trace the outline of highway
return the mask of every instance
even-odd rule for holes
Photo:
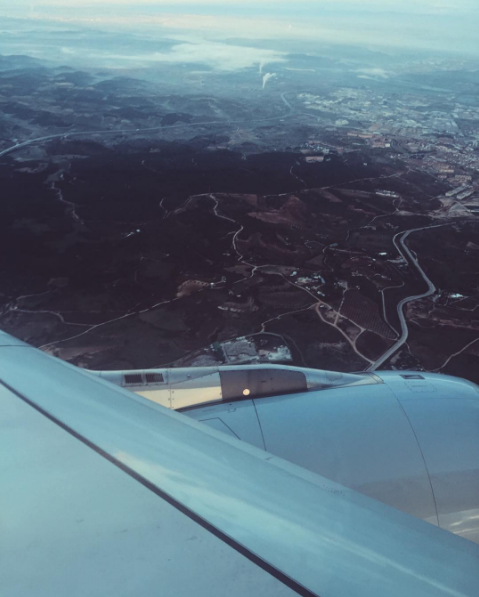
[[[0,157],[1,157],[21,148],[35,143],[53,139],[68,136],[65,134],[57,134],[36,138],[19,143],[16,144],[0,152]]]
[[[439,224],[407,230],[394,235],[393,242],[398,252],[405,260],[410,262],[415,267],[427,286],[427,291],[421,294],[407,297],[401,300],[397,306],[397,311],[400,322],[401,330],[401,335],[395,344],[390,348],[376,361],[369,366],[365,371],[373,371],[378,369],[387,361],[407,342],[409,333],[404,311],[404,307],[411,302],[429,297],[436,293],[437,289],[433,283],[428,277],[415,257],[405,243],[410,234],[420,231],[443,227],[451,224]]]
[[[0,158],[24,147],[50,140],[92,135],[110,135],[133,134],[183,128],[197,127],[215,125],[221,125],[226,126],[234,124],[248,124],[266,122],[281,120],[293,114],[295,110],[285,96],[289,92],[282,92],[281,97],[282,101],[289,110],[282,115],[265,118],[246,120],[233,120],[211,121],[163,126],[146,128],[111,130],[102,130],[75,132],[75,131],[49,135],[26,140],[0,151]]]

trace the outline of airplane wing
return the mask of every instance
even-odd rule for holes
[[[341,486],[133,394],[0,333],[0,594],[4,597],[85,597],[215,596],[233,595],[351,597],[426,597],[477,597],[479,582],[479,546]]]

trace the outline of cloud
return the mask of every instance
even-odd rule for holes
[[[90,53],[87,57],[105,63],[119,62],[124,64],[139,65],[150,65],[155,62],[183,64],[207,64],[220,71],[233,71],[257,66],[261,64],[282,62],[286,61],[284,53],[268,50],[260,49],[253,47],[238,46],[211,41],[199,41],[187,43],[180,43],[176,45],[168,52],[157,52],[141,54],[128,54],[105,52]]]
[[[361,73],[363,76],[360,76],[360,78],[366,78],[377,77],[385,79],[389,79],[389,73],[383,69],[379,68],[364,68],[360,69],[356,69],[355,72]]]

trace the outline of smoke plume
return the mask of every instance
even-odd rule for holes
[[[270,79],[275,78],[277,77],[276,73],[266,73],[263,77],[263,89],[265,89],[267,83]]]

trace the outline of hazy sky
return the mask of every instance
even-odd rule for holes
[[[429,10],[450,11],[461,9],[473,9],[476,5],[476,0],[333,0],[299,0],[295,2],[288,0],[188,0],[184,1],[172,0],[52,0],[38,0],[33,2],[29,0],[16,0],[14,4],[9,0],[1,0],[0,4],[6,5],[19,4],[26,6],[33,4],[39,5],[50,5],[79,6],[108,4],[137,6],[146,5],[167,6],[174,7],[177,11],[182,12],[189,6],[208,6],[225,7],[234,5],[256,7],[263,5],[273,7],[280,5],[290,6],[293,11],[298,4],[317,6],[323,4],[348,5],[373,6],[379,9],[391,8],[402,11],[411,9],[418,10],[425,9]]]
[[[188,0],[184,1],[174,0],[0,0],[0,6],[4,13],[11,12],[17,14],[22,11],[33,9],[39,11],[48,8],[52,13],[55,8],[85,9],[111,6],[131,9],[140,12],[147,7],[176,13],[201,12],[248,12],[252,14],[268,13],[273,17],[280,14],[291,14],[309,12],[314,15],[318,15],[325,11],[331,12],[360,11],[364,12],[371,11],[378,13],[393,12],[404,14],[426,14],[441,15],[478,14],[479,9],[477,0]]]
[[[229,37],[278,40],[278,51],[282,40],[310,41],[412,50],[417,49],[460,52],[479,55],[479,0],[188,0],[184,1],[164,0],[0,0],[0,15],[41,21],[54,20],[99,28],[125,28],[136,33],[156,30],[158,35],[183,35],[187,32],[215,41]],[[0,34],[0,54],[2,42]]]
[[[64,13],[68,8],[74,12],[81,10],[90,11],[116,8],[122,11],[151,13],[153,11],[181,14],[194,13],[208,14],[248,14],[253,15],[268,14],[271,18],[287,15],[291,16],[308,14],[314,16],[330,13],[371,12],[377,14],[394,12],[404,15],[448,15],[453,17],[466,15],[478,17],[479,11],[479,2],[475,0],[188,0],[184,2],[177,0],[57,0],[0,0],[0,8],[3,14],[16,14],[32,12]]]

